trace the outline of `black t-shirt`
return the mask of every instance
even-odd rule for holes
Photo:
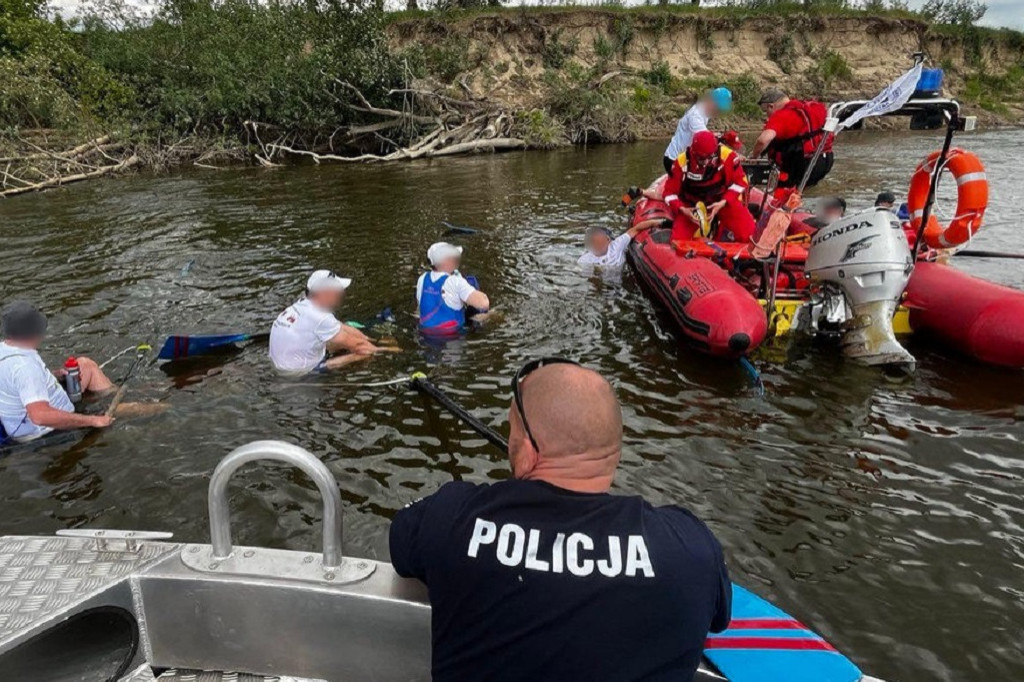
[[[396,514],[390,533],[391,560],[399,575],[418,578],[427,585],[432,606],[433,681],[580,681],[692,680],[708,632],[724,630],[730,619],[731,589],[720,546],[708,528],[688,511],[674,506],[655,508],[639,497],[577,493],[537,481],[510,480],[491,485],[453,482]]]

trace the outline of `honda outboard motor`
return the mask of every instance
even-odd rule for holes
[[[806,270],[813,284],[817,284],[823,297],[820,308],[829,320],[840,323],[841,343],[846,355],[868,365],[893,365],[912,371],[916,360],[895,338],[892,320],[912,270],[912,256],[906,237],[895,215],[883,208],[875,208],[839,220],[819,230],[812,239],[806,263]]]

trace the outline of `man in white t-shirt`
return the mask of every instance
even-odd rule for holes
[[[308,279],[304,297],[284,310],[274,322],[270,334],[269,353],[272,363],[278,371],[289,374],[302,374],[336,369],[366,358],[379,351],[396,351],[391,347],[378,347],[362,332],[337,320],[334,313],[340,306],[351,279],[343,278],[328,270],[317,270]],[[349,352],[333,357],[328,354],[341,351]]]
[[[578,264],[611,268],[620,268],[625,264],[627,250],[632,239],[640,232],[656,224],[649,222],[632,227],[624,233],[613,239],[611,231],[607,228],[601,227],[593,227],[588,229],[586,235],[586,241],[587,251],[578,258]]]
[[[444,242],[432,244],[427,254],[433,270],[420,276],[417,282],[416,294],[421,331],[442,334],[456,333],[465,327],[465,311],[468,306],[485,312],[490,306],[488,297],[458,272],[463,248]]]
[[[0,315],[3,339],[0,343],[0,425],[6,436],[20,442],[35,439],[57,429],[100,428],[111,425],[113,419],[104,415],[88,415],[76,414],[71,400],[53,373],[48,370],[37,350],[44,338],[48,324],[46,317],[28,302],[16,301],[7,306]],[[85,357],[77,357],[82,391],[100,392],[109,391],[114,386],[93,360]]]
[[[664,154],[664,164],[666,172],[671,174],[672,165],[681,153],[689,147],[695,134],[701,131],[707,130],[710,119],[721,113],[726,113],[732,109],[732,93],[728,88],[719,87],[710,91],[690,108],[678,122],[676,131]]]

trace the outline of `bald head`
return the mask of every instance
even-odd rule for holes
[[[621,452],[622,425],[621,408],[609,383],[596,372],[572,364],[551,364],[534,371],[521,384],[524,413],[537,445],[536,449],[530,442],[515,406],[510,411],[510,456],[515,477],[545,480],[561,487],[589,491],[604,491],[610,486]]]

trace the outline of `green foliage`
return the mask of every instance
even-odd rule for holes
[[[853,77],[853,72],[845,58],[840,53],[827,49],[818,54],[816,63],[807,74],[810,80],[818,86],[819,94],[824,94],[826,90],[838,82],[849,82]]]
[[[579,41],[574,38],[568,41],[562,41],[562,30],[558,29],[554,34],[547,37],[544,42],[541,55],[543,64],[549,68],[562,68],[575,54],[579,45]]]
[[[599,34],[593,41],[593,47],[595,55],[602,61],[609,61],[615,57],[616,49],[612,42],[603,35]]]
[[[133,94],[104,69],[83,55],[76,44],[75,36],[60,22],[51,22],[43,16],[43,3],[20,0],[0,0],[0,126],[5,128],[26,127],[52,127],[71,128],[91,125],[98,118],[117,117],[133,100]]]
[[[662,60],[653,64],[649,70],[642,72],[642,76],[645,81],[651,85],[666,91],[670,90],[674,83],[675,79],[667,62]]]
[[[633,19],[629,16],[615,18],[612,24],[612,33],[614,52],[625,54],[626,49],[635,37],[635,28]]]
[[[520,113],[517,117],[518,134],[532,147],[545,148],[551,148],[564,143],[566,133],[563,125],[543,109],[533,109],[524,113]]]
[[[472,67],[470,60],[470,41],[464,36],[449,36],[435,44],[428,44],[423,47],[424,60],[427,72],[435,76],[444,82],[453,82],[458,75]]]
[[[796,50],[794,41],[792,35],[788,32],[783,32],[770,35],[766,40],[768,51],[768,57],[777,64],[784,73],[790,74],[795,67]]]
[[[713,24],[708,21],[698,21],[695,26],[695,30],[697,41],[698,50],[709,52],[714,50],[716,46],[713,38],[714,28]]]
[[[265,122],[303,135],[334,129],[359,115],[345,104],[358,101],[346,82],[359,89],[368,97],[380,101],[387,89],[398,83],[401,72],[398,60],[390,54],[383,32],[383,12],[375,5],[332,1],[319,4],[258,3],[248,0],[165,0],[152,19],[138,14],[125,0],[108,0],[85,18],[81,36],[84,52],[135,91],[141,123],[175,131],[240,132],[245,121]],[[427,62],[436,55],[426,54]]]
[[[982,70],[967,77],[962,95],[962,99],[973,103],[986,110],[1001,114],[1008,113],[1007,102],[1014,102],[1020,103],[1024,89],[1024,66],[1018,65],[1010,67],[1003,75],[995,75]]]
[[[637,112],[646,112],[652,100],[652,94],[649,88],[642,84],[636,84],[633,89],[631,98],[633,107]]]
[[[983,0],[927,0],[922,9],[922,14],[931,21],[938,23],[963,27],[969,27],[974,25],[987,13],[987,6]]]

